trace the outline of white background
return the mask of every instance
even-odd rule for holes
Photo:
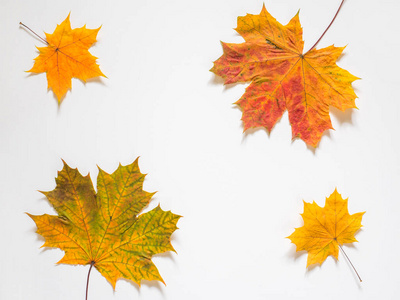
[[[242,95],[247,84],[226,86],[208,70],[222,53],[220,41],[241,43],[243,39],[234,31],[237,17],[248,13],[259,14],[263,4],[261,0],[78,1],[1,1],[0,18],[0,237],[0,299],[84,299],[88,266],[55,265],[64,254],[58,249],[39,249],[44,240],[35,233],[35,224],[24,212],[35,214],[55,213],[39,190],[53,190],[58,169],[62,168],[62,159],[85,175],[89,172],[94,180],[97,176],[97,165],[108,172],[113,172],[119,163],[130,164],[138,155],[142,173],[148,173],[144,186],[146,191],[158,191],[148,208],[154,208],[159,202],[162,208],[183,216],[171,241],[177,252],[157,256],[153,259],[168,286],[155,282],[143,282],[142,286],[123,280],[118,281],[115,291],[97,271],[93,269],[88,299],[166,299],[170,300],[223,299],[398,299],[400,291],[400,245],[399,152],[400,24],[398,20],[400,2],[396,0],[347,0],[333,25],[317,47],[348,45],[338,64],[362,79],[353,84],[358,96],[355,109],[344,113],[331,109],[332,122],[335,130],[324,135],[317,149],[308,148],[302,140],[291,141],[291,130],[286,112],[269,136],[264,129],[242,134],[241,111],[232,104]],[[96,45],[91,48],[107,78],[85,84],[73,78],[72,88],[60,106],[47,86],[45,73],[32,76],[23,72],[31,68],[41,42],[17,24],[22,21],[43,36],[43,31],[51,33],[70,13],[72,27],[101,28]],[[306,269],[307,253],[296,254],[295,247],[286,237],[302,224],[303,199],[308,202],[315,200],[321,206],[335,188],[349,201],[349,213],[364,211],[363,228],[357,235],[358,243],[343,246],[363,279],[361,284],[341,253],[337,262],[331,256],[320,266]],[[270,13],[285,25],[299,10],[306,50],[317,40],[335,13],[341,0],[267,0],[265,4]]]

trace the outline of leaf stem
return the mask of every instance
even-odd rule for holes
[[[320,37],[316,42],[304,55],[305,55],[309,52],[316,47],[316,46],[320,41],[328,30],[336,18],[345,0],[342,0],[342,1],[337,11],[332,20],[328,26]]]
[[[360,281],[361,283],[362,281],[362,280],[360,276],[354,266],[345,252],[340,244],[338,242],[339,248],[342,252],[352,267],[358,277]]]
[[[50,44],[44,39],[37,34],[31,29],[27,26],[21,22],[19,24],[26,28],[27,29],[42,41],[48,45]]]
[[[91,271],[92,268],[95,263],[96,262],[92,261],[88,272],[87,278],[86,291],[86,295],[85,300],[89,299],[88,298],[88,293],[89,279]]]

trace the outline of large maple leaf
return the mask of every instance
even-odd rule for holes
[[[302,28],[297,13],[285,27],[280,23],[263,7],[261,13],[257,15],[248,14],[238,18],[236,31],[244,38],[245,42],[240,44],[226,43],[222,42],[224,54],[215,62],[211,71],[224,78],[225,84],[240,82],[251,82],[243,96],[236,103],[243,111],[242,120],[244,124],[244,131],[250,128],[265,127],[269,132],[287,109],[292,129],[292,138],[298,137],[302,139],[308,144],[316,147],[324,131],[328,129],[333,129],[329,114],[329,106],[333,106],[343,111],[348,108],[355,108],[355,95],[351,83],[358,78],[336,65],[336,61],[341,54],[344,48],[331,46],[320,50],[313,49],[303,54]]]
[[[362,226],[361,223],[362,217],[365,212],[357,213],[350,215],[347,208],[348,200],[342,198],[336,189],[326,200],[324,208],[319,206],[314,202],[310,203],[304,202],[304,211],[302,215],[304,222],[304,226],[298,228],[288,237],[297,247],[296,251],[300,251],[304,250],[308,251],[307,267],[312,264],[322,264],[329,255],[331,255],[338,259],[339,247],[346,243],[356,242],[355,235]]]
[[[61,24],[57,26],[52,35],[45,32],[47,47],[36,47],[39,51],[39,55],[35,60],[34,66],[27,72],[39,73],[46,72],[48,83],[48,88],[52,90],[60,103],[71,86],[71,78],[78,78],[85,82],[89,79],[100,76],[106,77],[101,71],[96,61],[97,58],[90,54],[88,50],[96,41],[97,34],[101,27],[94,29],[88,29],[84,26],[80,28],[71,29],[69,15]]]
[[[170,242],[170,236],[177,229],[176,224],[180,216],[167,211],[163,211],[159,206],[148,212],[138,215],[146,207],[154,193],[149,193],[142,190],[145,175],[140,172],[137,159],[132,165],[120,166],[113,174],[108,174],[100,169],[97,179],[97,195],[94,189],[89,175],[84,177],[75,169],[71,169],[65,162],[63,169],[58,173],[55,190],[43,193],[57,212],[57,216],[45,214],[40,216],[29,215],[37,225],[37,232],[45,238],[45,244],[41,247],[57,247],[64,251],[66,255],[57,263],[68,264],[92,265],[111,283],[114,289],[117,279],[124,278],[133,281],[140,285],[141,280],[163,280],[151,259],[152,255],[174,250]]]

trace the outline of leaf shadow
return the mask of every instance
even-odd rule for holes
[[[244,144],[248,136],[252,135],[257,132],[260,131],[262,131],[266,133],[269,139],[271,135],[270,131],[263,127],[257,127],[255,128],[250,128],[245,131],[243,131],[241,143],[242,144]],[[243,130],[243,122],[241,126],[242,130]]]
[[[123,281],[129,284],[134,287],[139,295],[141,294],[141,290],[140,286],[143,286],[144,285],[151,289],[155,289],[159,291],[162,296],[162,298],[165,298],[165,293],[162,287],[163,286],[162,282],[157,281],[153,280],[154,281],[143,280],[141,281],[141,285],[139,286],[138,284],[130,280],[123,278],[119,278],[117,282],[118,285],[118,281]],[[116,290],[117,289],[113,290],[113,294],[115,295],[116,291]],[[111,283],[110,283],[107,281],[110,285],[112,287]],[[133,298],[131,299],[135,299],[137,298]]]
[[[160,253],[153,255],[153,257],[166,258],[170,260],[175,263],[175,257],[176,253],[172,251],[166,251],[168,252]]]
[[[106,86],[105,82],[104,82],[100,76],[96,77],[95,77],[87,79],[86,81],[80,80],[84,85],[85,87],[87,83],[94,83],[99,84],[103,86]]]
[[[34,73],[26,71],[25,70],[26,74],[25,78],[27,78],[35,76],[42,74],[40,73]]]
[[[238,82],[234,83],[226,84],[223,85],[224,88],[224,92],[225,91],[235,88],[236,86],[247,85],[248,85],[248,83]]]
[[[306,144],[306,146],[307,150],[308,150],[315,156],[316,156],[316,152],[318,147],[318,144],[317,147],[314,147],[310,145]]]
[[[163,284],[159,281],[154,281],[156,280],[151,281],[143,280],[142,283],[142,285],[144,285],[151,289],[155,289],[159,291],[162,296],[162,298],[165,298],[165,293],[163,288]],[[140,289],[139,291],[139,295],[141,293]]]
[[[291,246],[289,250],[287,252],[285,256],[290,259],[291,259],[295,262],[301,257],[308,252],[304,251],[296,251],[296,247],[295,245],[291,243],[290,246]]]
[[[296,138],[292,139],[292,143],[296,140],[300,140],[302,142],[306,144],[306,146],[307,150],[311,152],[314,156],[316,156],[317,150],[322,139],[323,138],[326,136],[326,137],[331,138],[331,136],[329,130],[327,130],[322,134],[321,139],[318,143],[316,147],[313,146],[306,143],[302,140],[300,138]]]
[[[354,111],[355,110],[350,108],[343,111],[342,111],[339,109],[331,106],[329,111],[339,123],[341,125],[348,123],[349,124],[353,124],[353,120],[352,119]]]
[[[325,261],[321,264],[316,263],[311,265],[306,268],[305,275],[308,276],[313,272],[314,272],[315,269],[323,267],[322,266],[322,265]],[[332,257],[331,257],[333,260],[336,266],[338,263],[338,261]],[[328,255],[328,257],[327,260],[329,257]]]
[[[209,79],[209,84],[216,85],[224,85],[224,79],[222,77],[218,76],[213,73],[212,72],[212,76],[210,80]]]

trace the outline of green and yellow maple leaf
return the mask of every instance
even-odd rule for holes
[[[45,238],[45,244],[41,247],[55,247],[64,251],[66,255],[57,263],[68,264],[92,265],[110,282],[115,290],[116,281],[120,278],[131,280],[140,285],[141,280],[156,280],[164,282],[156,267],[151,260],[152,256],[156,254],[175,250],[170,242],[171,234],[177,229],[176,224],[181,216],[163,210],[158,206],[147,213],[139,214],[148,204],[154,193],[145,192],[142,188],[145,175],[140,173],[137,159],[132,164],[125,166],[120,165],[114,173],[108,174],[99,168],[99,173],[97,179],[97,195],[94,189],[89,175],[84,177],[75,169],[70,168],[65,162],[56,179],[56,188],[52,191],[43,193],[57,212],[57,216],[45,214],[38,216],[27,214],[33,219],[37,226],[37,232]]]

